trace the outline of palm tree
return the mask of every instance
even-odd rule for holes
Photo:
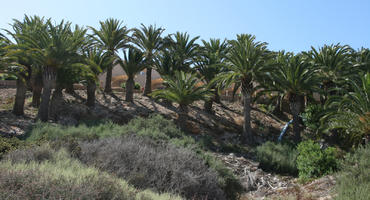
[[[199,52],[199,46],[196,42],[197,39],[199,39],[199,36],[195,37],[191,39],[188,33],[183,33],[177,32],[177,33],[167,36],[164,40],[164,44],[168,51],[172,54],[173,54],[174,59],[176,62],[176,70],[189,72],[190,71],[191,71],[190,65],[193,64]]]
[[[317,74],[318,70],[313,68],[309,61],[301,55],[294,55],[291,53],[280,52],[277,56],[276,63],[277,65],[275,69],[269,74],[275,88],[275,90],[288,97],[290,106],[290,110],[293,117],[293,130],[295,137],[295,141],[298,142],[301,140],[300,129],[300,114],[303,109],[304,111],[304,97],[311,94],[313,91],[317,91],[320,80]]]
[[[370,49],[366,48],[361,48],[360,50],[355,53],[355,67],[359,68],[362,71],[366,73],[369,73],[370,71]]]
[[[162,90],[158,90],[154,91],[151,95],[156,98],[165,99],[175,103],[179,103],[178,110],[178,121],[181,128],[185,129],[189,110],[188,106],[195,101],[200,100],[206,100],[210,97],[210,93],[208,89],[203,86],[199,86],[199,80],[195,74],[186,73],[182,71],[176,71],[172,77],[166,76],[165,79],[168,88]]]
[[[259,42],[255,41],[255,36],[248,34],[242,34],[237,36],[236,40],[229,41],[230,47],[227,57],[227,72],[223,72],[216,77],[214,81],[223,86],[228,87],[233,83],[242,87],[242,92],[244,99],[243,101],[244,111],[243,138],[244,142],[253,142],[253,134],[251,128],[251,105],[252,95],[255,90],[254,83],[258,81],[257,79],[263,77],[265,71],[268,64],[270,55],[271,55],[267,49],[267,43],[263,42]]]
[[[51,90],[55,87],[57,79],[57,72],[59,68],[66,67],[79,62],[81,57],[79,51],[85,42],[85,37],[86,30],[76,31],[71,31],[71,23],[62,21],[62,22],[54,26],[49,20],[47,23],[48,30],[39,32],[38,37],[25,37],[27,48],[33,52],[33,58],[37,65],[42,66],[43,75],[42,76],[44,86],[41,99],[41,103],[39,108],[38,117],[43,121],[47,121],[49,117],[49,105],[51,93]],[[55,92],[60,92],[59,87]]]
[[[195,65],[197,70],[201,76],[202,81],[211,86],[209,87],[214,90],[214,96],[204,103],[204,107],[205,111],[212,114],[212,107],[213,103],[218,96],[218,89],[216,89],[216,85],[211,85],[211,81],[220,73],[224,70],[226,54],[227,54],[227,42],[225,41],[221,42],[220,39],[210,39],[209,43],[208,41],[202,40],[203,44],[202,50],[198,59]]]
[[[104,70],[111,66],[114,59],[114,57],[112,57],[108,54],[103,52],[103,50],[96,47],[92,47],[94,48],[90,48],[85,54],[85,57],[82,63],[78,63],[77,65],[81,68],[86,68],[85,72],[83,76],[87,83],[87,100],[86,105],[90,107],[94,107],[95,105],[95,94],[97,85],[96,84],[98,81],[98,75]]]
[[[13,32],[6,30],[5,31],[14,39],[15,43],[13,43],[8,40],[10,44],[8,47],[8,56],[13,58],[13,67],[11,71],[17,76],[17,87],[16,98],[15,103],[13,109],[13,113],[17,115],[23,115],[24,109],[25,95],[27,90],[27,86],[32,89],[33,93],[33,98],[32,105],[38,106],[39,101],[42,88],[42,83],[40,87],[40,81],[35,79],[39,73],[38,66],[34,64],[31,51],[27,50],[25,47],[26,39],[25,41],[24,37],[37,37],[40,31],[45,31],[47,27],[44,19],[37,16],[29,17],[26,14],[23,21],[15,20],[12,25]]]
[[[90,27],[94,34],[92,36],[98,45],[105,50],[112,56],[117,56],[118,50],[126,47],[129,40],[129,36],[128,35],[130,31],[126,26],[122,26],[122,22],[116,19],[109,18],[105,21],[100,21],[100,29],[98,30],[92,27]],[[112,71],[113,65],[107,69],[105,88],[104,91],[108,93],[112,92],[111,84],[112,76]]]
[[[133,43],[134,43],[143,51],[147,61],[148,65],[146,68],[146,79],[144,93],[146,96],[151,93],[152,89],[151,88],[151,83],[152,69],[154,62],[154,57],[158,56],[159,53],[162,47],[163,42],[161,36],[162,32],[163,34],[164,29],[151,25],[147,28],[143,23],[141,29],[134,29],[133,38]]]
[[[131,48],[127,51],[129,52],[124,51],[124,60],[120,59],[117,61],[125,72],[128,77],[126,84],[126,101],[132,102],[133,100],[133,94],[134,86],[135,82],[134,81],[135,75],[141,71],[145,68],[147,63],[146,62],[145,58],[144,53],[139,50],[135,48]]]
[[[356,146],[361,143],[363,138],[370,136],[370,73],[362,75],[359,84],[354,80],[347,79],[347,81],[350,85],[350,91],[346,91],[346,94],[342,96],[331,96],[327,102],[325,108],[332,111],[327,113],[321,120],[326,126],[327,130],[338,130],[345,135],[342,136],[346,139],[347,144],[354,145]]]
[[[320,69],[320,75],[323,79],[322,87],[324,94],[322,104],[328,99],[329,94],[334,94],[340,90],[338,90],[343,84],[343,77],[348,77],[355,73],[353,72],[358,71],[353,64],[353,49],[346,45],[343,46],[339,44],[334,45],[325,45],[317,50],[313,47],[311,47],[312,50],[308,53],[305,54],[312,58],[311,59],[316,68]],[[336,92],[332,91],[336,88]]]

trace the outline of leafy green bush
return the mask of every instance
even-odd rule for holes
[[[125,181],[91,167],[87,167],[78,161],[71,158],[66,151],[62,150],[58,151],[54,151],[50,147],[42,146],[31,149],[23,150],[18,150],[10,153],[6,160],[0,163],[0,199],[80,199],[123,199],[132,200],[130,199],[144,200],[181,199],[178,197],[167,194],[159,195],[149,191],[141,192],[130,186]],[[40,155],[43,155],[41,159]]]
[[[340,170],[337,175],[337,180],[336,189],[338,196],[334,199],[341,200],[353,199],[360,200],[366,200],[370,199],[370,195],[369,191],[370,185],[370,145],[366,145],[368,146],[360,147],[352,154],[348,154],[343,161],[340,166]]]
[[[0,74],[0,80],[17,80],[17,76],[10,74]]]
[[[311,140],[306,141],[302,142],[297,147],[299,154],[297,158],[297,167],[299,171],[299,176],[301,180],[306,181],[312,178],[316,178],[333,172],[337,169],[338,165],[336,155],[336,149],[332,147],[329,147],[324,150],[321,149],[319,144]]]
[[[140,84],[135,82],[134,87],[135,90],[140,90],[141,89],[141,85]],[[121,85],[121,86],[124,90],[126,87],[126,82],[123,82]]]
[[[275,172],[281,173],[285,173],[293,175],[298,175],[298,170],[296,165],[296,161],[298,154],[298,152],[292,145],[272,142],[269,141],[257,147],[256,152],[257,150],[257,159],[260,163],[260,168],[267,170],[271,170]]]
[[[15,137],[8,138],[0,136],[0,159],[8,152],[16,149],[24,145],[24,142]]]

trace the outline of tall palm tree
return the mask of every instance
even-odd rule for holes
[[[163,41],[161,37],[162,32],[163,33],[164,29],[151,25],[148,27],[142,24],[142,27],[139,29],[134,29],[133,38],[132,37],[133,43],[134,43],[143,51],[147,61],[148,66],[146,68],[146,80],[145,84],[144,95],[146,95],[150,94],[152,90],[151,87],[152,68],[154,63],[154,57],[158,56],[158,54],[160,51],[163,45]]]
[[[57,78],[57,72],[59,68],[70,66],[80,61],[80,56],[79,51],[85,42],[85,37],[86,30],[80,31],[71,31],[71,23],[62,21],[61,23],[54,25],[50,22],[47,22],[48,30],[44,31],[40,31],[37,38],[31,37],[23,37],[26,40],[27,48],[33,52],[33,60],[40,66],[42,66],[43,75],[42,76],[44,86],[41,99],[41,103],[39,108],[38,117],[43,121],[47,121],[49,117],[49,107],[51,92],[54,87],[55,87]]]
[[[309,61],[301,55],[295,55],[291,53],[280,52],[277,56],[276,63],[277,65],[275,69],[269,74],[273,83],[272,83],[276,90],[282,94],[288,97],[290,106],[290,110],[293,117],[293,130],[295,137],[295,141],[298,142],[301,140],[300,129],[300,114],[303,109],[304,111],[304,97],[311,94],[313,91],[317,91],[319,86],[320,80],[317,73],[318,71],[317,69],[313,68]]]
[[[181,128],[186,128],[186,124],[189,110],[188,106],[195,101],[200,100],[206,100],[210,97],[210,93],[207,87],[197,85],[199,84],[199,80],[195,74],[186,73],[182,71],[176,71],[173,76],[166,76],[165,80],[167,84],[167,88],[162,90],[158,90],[154,91],[151,95],[156,98],[165,99],[175,103],[179,103],[178,110],[178,121]]]
[[[135,82],[134,81],[135,75],[141,71],[145,68],[147,63],[146,62],[145,58],[144,53],[139,50],[135,48],[131,48],[127,51],[128,52],[124,51],[124,59],[118,59],[118,61],[117,61],[125,72],[128,77],[127,81],[126,82],[126,101],[132,102],[133,100],[133,94],[134,86]]]
[[[201,76],[201,79],[210,86],[210,88],[214,90],[214,96],[204,103],[204,108],[207,113],[212,113],[212,107],[213,103],[218,96],[218,89],[216,89],[216,85],[210,85],[212,80],[220,73],[224,70],[225,64],[225,60],[228,46],[226,41],[221,42],[220,39],[210,39],[209,43],[208,41],[202,40],[203,44],[200,55],[195,65],[198,72]]]
[[[321,86],[323,90],[323,104],[327,99],[330,94],[334,94],[332,90],[336,88],[336,92],[339,92],[338,88],[343,84],[343,77],[347,77],[352,75],[357,70],[354,66],[353,60],[353,56],[354,50],[347,45],[343,45],[338,44],[334,45],[325,45],[317,50],[313,47],[311,47],[311,51],[308,53],[306,53],[311,59],[316,68],[320,69],[320,75],[324,79]]]
[[[172,54],[173,54],[174,59],[176,62],[176,70],[185,71],[190,72],[188,71],[191,71],[190,65],[194,63],[197,56],[198,56],[199,50],[199,46],[196,42],[197,39],[199,39],[199,36],[192,38],[190,38],[189,34],[185,32],[186,33],[177,32],[177,33],[169,35],[164,40],[164,44],[168,51]]]
[[[122,26],[122,21],[110,18],[104,21],[100,21],[100,29],[98,30],[92,27],[90,27],[94,34],[92,36],[98,45],[105,50],[112,56],[117,56],[118,50],[126,47],[129,41],[129,37],[128,35],[130,31],[126,26]],[[113,65],[107,69],[105,88],[104,91],[108,93],[112,92],[111,84],[112,76],[112,71]]]
[[[253,142],[253,134],[251,128],[251,105],[252,95],[255,90],[254,83],[258,81],[258,78],[262,78],[268,64],[271,55],[267,49],[267,43],[255,41],[255,36],[248,34],[241,34],[237,35],[237,39],[229,41],[230,47],[227,57],[227,67],[228,71],[222,73],[216,77],[214,81],[223,86],[228,87],[233,83],[241,85],[243,97],[244,115],[243,134],[243,138],[244,142]]]

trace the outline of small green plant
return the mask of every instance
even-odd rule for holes
[[[298,154],[297,150],[291,145],[271,142],[269,141],[257,147],[257,159],[260,163],[261,168],[268,170],[274,171],[280,173],[284,173],[294,175],[298,175],[298,170],[296,165],[296,161]]]
[[[140,84],[135,82],[134,87],[135,90],[140,90],[141,89],[141,85]],[[126,82],[123,82],[121,85],[121,86],[124,90],[126,87]]]
[[[18,148],[23,146],[24,144],[24,142],[15,137],[8,138],[0,136],[0,159],[7,153]]]
[[[322,176],[333,172],[337,169],[338,165],[336,155],[336,149],[332,147],[329,147],[325,149],[321,149],[319,144],[311,140],[306,141],[302,142],[297,147],[299,154],[297,158],[297,167],[299,171],[299,178],[304,182],[309,180],[312,178],[317,178]]]
[[[369,191],[370,185],[370,145],[360,147],[352,154],[348,154],[343,161],[340,166],[340,170],[337,175],[337,180],[336,189],[338,196],[334,199],[339,200],[355,199],[358,200],[366,200],[370,199],[370,195]]]

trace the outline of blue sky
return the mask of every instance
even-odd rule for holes
[[[362,47],[370,47],[370,0],[364,0],[229,0],[189,0],[185,1],[175,0],[66,0],[3,0],[1,4],[0,21],[0,28],[9,28],[8,24],[15,18],[22,19],[24,14],[50,17],[56,21],[66,19],[76,24],[97,27],[99,20],[104,20],[109,17],[120,19],[130,28],[140,26],[140,23],[149,24],[155,24],[166,29],[166,34],[178,31],[186,31],[193,36],[201,36],[202,39],[217,38],[233,39],[238,33],[248,33],[256,35],[257,40],[268,42],[271,50],[284,50],[297,52],[309,50],[311,46],[317,47],[325,44],[338,43],[351,45],[355,49]]]

